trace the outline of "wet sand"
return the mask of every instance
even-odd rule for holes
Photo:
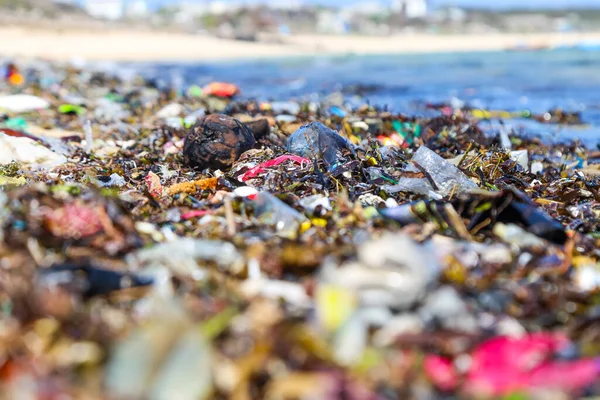
[[[40,57],[52,60],[66,60],[77,58],[89,60],[138,61],[167,61],[171,60],[188,61],[209,61],[244,58],[265,58],[295,56],[351,54],[392,54],[415,53],[491,51],[502,50],[524,44],[535,47],[547,47],[576,44],[580,42],[600,42],[600,33],[536,34],[447,35],[430,35],[424,34],[377,37],[354,36],[300,35],[284,38],[283,43],[243,42],[189,34],[115,30],[109,32],[91,31],[73,31],[21,28],[0,28],[0,56],[21,57]]]

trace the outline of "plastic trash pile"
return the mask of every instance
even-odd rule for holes
[[[362,106],[288,101],[262,102],[246,99],[236,85],[221,83],[179,91],[139,77],[130,80],[104,72],[45,64],[18,69],[14,64],[0,86],[0,391],[6,398],[59,399],[410,399],[458,398],[562,399],[600,396],[600,188],[598,180],[600,153],[576,143],[548,145],[535,138],[508,133],[486,134],[477,125],[482,118],[502,117],[503,113],[466,109],[429,118],[390,113],[364,102]],[[560,123],[566,114],[545,122]]]

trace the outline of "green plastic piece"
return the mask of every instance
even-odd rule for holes
[[[202,88],[196,85],[192,86],[188,89],[188,95],[192,97],[201,97],[203,96],[203,92]]]
[[[392,122],[392,125],[395,131],[404,137],[404,132],[402,124],[400,121],[395,120],[395,121]]]
[[[409,122],[402,123],[396,120],[392,122],[393,129],[404,138],[408,144],[412,144],[414,137],[419,137],[421,134],[421,127],[417,124],[413,124]]]
[[[59,112],[63,114],[75,114],[80,115],[84,113],[85,113],[85,109],[81,106],[70,104],[64,104],[59,106]]]
[[[107,99],[111,101],[116,102],[118,103],[123,102],[124,98],[120,95],[115,93],[109,93],[104,97]]]
[[[25,131],[27,130],[28,124],[23,118],[17,118],[11,118],[5,121],[4,123],[4,127],[16,130]]]
[[[419,124],[415,124],[413,133],[414,137],[420,137],[421,133],[421,126]]]

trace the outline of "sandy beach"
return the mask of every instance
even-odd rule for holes
[[[525,44],[536,47],[574,45],[580,42],[600,42],[600,33],[536,34],[439,35],[418,34],[380,37],[310,35],[298,35],[285,38],[283,43],[251,42],[234,41],[199,35],[121,30],[104,32],[94,31],[73,31],[0,27],[0,56],[19,57],[40,57],[53,60],[66,60],[77,58],[93,61],[103,60],[122,61],[211,61],[232,59],[319,55],[356,54],[386,54],[487,51],[501,50]]]

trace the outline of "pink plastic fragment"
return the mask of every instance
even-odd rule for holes
[[[527,372],[523,372],[506,365],[500,365],[485,369],[471,370],[468,374],[463,387],[464,391],[469,393],[476,397],[481,396],[481,397],[500,396],[504,394],[508,394],[513,392],[526,390],[528,386],[528,379]]]
[[[451,360],[435,355],[430,355],[425,357],[423,364],[424,371],[439,388],[445,391],[450,391],[455,389],[459,383],[459,376],[454,368]]]
[[[547,333],[534,333],[521,338],[517,338],[505,336],[494,338],[482,344],[473,351],[471,370],[485,370],[500,366],[513,368],[522,371],[531,370],[552,356],[552,354],[568,344],[568,340],[564,337]]]
[[[586,387],[596,382],[600,379],[600,359],[583,359],[574,361],[549,362],[532,371],[529,377],[529,387],[536,387],[553,388],[570,392],[573,392]]]
[[[147,186],[149,192],[153,197],[157,198],[161,197],[163,188],[159,177],[155,173],[151,172],[150,171],[144,179],[145,182]]]
[[[440,110],[444,116],[451,116],[453,113],[453,109],[450,107],[444,107]]]
[[[67,204],[63,207],[48,212],[46,216],[46,226],[55,236],[73,238],[85,238],[94,235],[102,230],[102,223],[100,219],[99,210],[94,207],[77,203]]]
[[[207,215],[209,212],[206,210],[193,210],[182,214],[181,217],[184,221],[185,220],[193,218],[200,217]]]
[[[292,161],[299,164],[308,163],[312,162],[310,160],[299,156],[293,155],[283,155],[274,159],[258,165],[250,169],[244,173],[241,178],[242,181],[246,181],[249,179],[254,178],[258,176],[265,171],[266,168],[273,167],[278,165],[286,161]]]
[[[584,359],[573,361],[556,361],[552,359],[555,353],[569,344],[567,337],[546,333],[535,333],[522,338],[500,337],[494,338],[482,344],[471,353],[471,362],[469,369],[463,377],[462,390],[476,397],[501,396],[517,391],[526,391],[536,388],[553,389],[571,393],[583,389],[600,379],[600,359]],[[436,356],[427,356],[424,363],[425,372],[436,386],[443,390],[452,390],[458,386],[460,380],[452,366],[451,360]]]

